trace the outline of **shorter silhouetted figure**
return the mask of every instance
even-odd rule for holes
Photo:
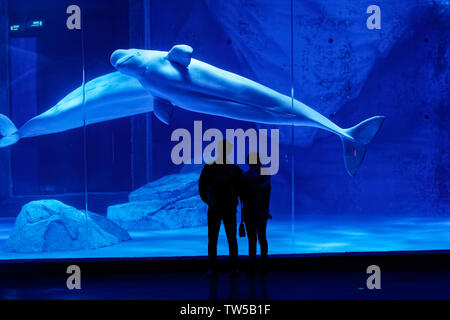
[[[261,162],[257,153],[250,153],[247,159],[249,170],[244,173],[242,177],[242,187],[241,195],[242,209],[241,214],[245,223],[249,245],[249,257],[251,270],[254,271],[256,267],[256,262],[257,240],[259,241],[261,252],[262,268],[265,269],[267,255],[268,253],[268,244],[266,236],[267,221],[271,216],[269,210],[271,187],[269,175],[261,175]]]
[[[242,171],[239,167],[233,164],[229,164],[227,160],[227,151],[231,152],[232,145],[225,140],[218,143],[218,154],[215,161],[204,166],[199,181],[199,193],[201,198],[208,206],[208,248],[209,268],[208,275],[213,276],[216,274],[216,268],[217,246],[221,222],[223,221],[228,242],[229,248],[229,252],[232,265],[232,274],[237,274],[237,268],[238,252],[237,235],[236,208],[239,202],[239,193]]]

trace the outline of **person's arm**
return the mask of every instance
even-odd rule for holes
[[[243,171],[238,166],[237,168],[237,177],[235,182],[235,186],[237,194],[242,204],[243,200]]]
[[[272,216],[270,214],[270,204],[271,188],[271,182],[269,177],[268,185],[266,193],[266,205],[268,217],[270,219],[272,219]]]
[[[209,171],[208,164],[207,164],[203,167],[199,180],[199,194],[203,202],[204,202],[209,205],[209,187],[210,189],[209,180]]]

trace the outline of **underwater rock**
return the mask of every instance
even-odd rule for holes
[[[129,198],[129,202],[136,201],[165,200],[174,199],[178,197],[188,198],[198,194],[198,186],[199,172],[190,172],[188,173],[168,175],[151,182],[140,188],[130,193]]]
[[[16,220],[14,228],[9,238],[4,245],[3,250],[11,252],[22,252],[26,253],[31,252],[70,251],[75,250],[92,249],[114,245],[122,241],[130,240],[131,238],[127,231],[123,229],[105,217],[89,212],[87,220],[84,212],[56,200],[37,200],[24,205]]]
[[[203,226],[207,224],[207,207],[198,195],[198,191],[199,167],[192,170],[194,171],[189,170],[176,174],[165,176],[146,185],[130,193],[129,198],[130,202],[109,207],[107,214],[108,218],[127,230],[151,230],[172,229]]]
[[[199,196],[194,196],[186,199],[166,200],[136,201],[108,207],[108,218],[127,230],[156,230],[173,229],[204,226],[207,222],[207,209],[205,203],[204,205]]]

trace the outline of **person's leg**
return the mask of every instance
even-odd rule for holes
[[[267,223],[267,219],[265,219],[258,222],[257,232],[258,234],[258,240],[260,245],[262,266],[263,270],[265,270],[266,264],[266,260],[268,253],[268,244],[266,235]]]
[[[208,222],[208,251],[209,269],[213,272],[217,271],[216,270],[217,245],[220,228],[221,221],[220,216],[218,213],[211,209],[209,209],[207,218]]]
[[[256,262],[257,240],[257,228],[255,222],[255,221],[248,219],[249,220],[245,222],[248,240],[249,252],[249,266],[250,272],[254,272],[256,269]]]
[[[226,233],[229,247],[229,254],[233,269],[237,268],[238,251],[237,236],[236,210],[233,212],[228,212],[223,215],[222,220],[223,218]]]
[[[261,252],[261,256],[262,258],[266,258],[268,254],[268,244],[266,235],[267,223],[267,219],[265,219],[258,222],[257,232],[258,234],[258,238],[260,246]]]
[[[249,219],[245,223],[248,240],[249,250],[249,257],[250,261],[254,261],[256,259],[257,243],[257,231],[255,222]]]

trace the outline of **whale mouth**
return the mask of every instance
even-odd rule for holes
[[[141,56],[141,54],[138,50],[134,49],[130,49],[126,50],[122,49],[118,49],[113,52],[110,58],[110,62],[115,68],[120,67],[121,67],[126,63],[130,61],[134,58],[136,57],[136,58]]]
[[[115,63],[115,67],[119,67],[125,63],[126,62],[135,57],[135,55],[133,54],[129,55],[128,55],[121,58]]]

